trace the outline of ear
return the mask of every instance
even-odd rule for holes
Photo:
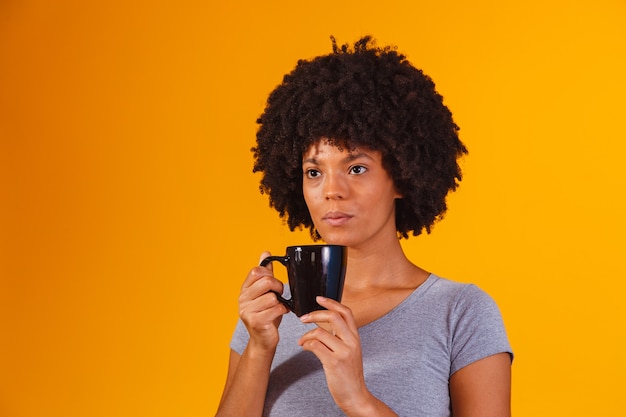
[[[404,197],[404,195],[398,191],[396,186],[394,184],[394,190],[395,196],[394,194],[395,199],[403,199]]]

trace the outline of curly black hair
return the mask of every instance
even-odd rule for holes
[[[434,223],[442,218],[447,208],[446,197],[450,190],[455,190],[463,177],[457,160],[468,151],[458,137],[459,130],[430,77],[410,64],[404,55],[397,52],[395,47],[377,47],[371,36],[364,36],[351,47],[347,44],[338,47],[335,37],[331,37],[333,52],[310,60],[299,60],[296,66],[270,94],[264,111],[258,119],[257,146],[252,148],[255,158],[253,172],[262,172],[260,192],[268,194],[271,207],[276,209],[292,231],[298,228],[309,228],[314,241],[319,238],[304,200],[302,186],[302,156],[312,144],[323,138],[338,146],[350,148],[365,147],[382,153],[383,167],[388,171],[398,191],[403,197],[396,202],[396,226],[399,238],[408,238],[409,232],[417,236],[425,230],[429,234]]]

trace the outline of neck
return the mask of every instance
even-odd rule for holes
[[[398,239],[393,239],[375,247],[363,248],[350,248],[348,252],[348,264],[345,287],[350,292],[356,292],[405,287],[415,287],[421,283],[428,274],[423,270],[410,262],[405,255]]]

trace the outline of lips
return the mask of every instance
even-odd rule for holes
[[[322,219],[323,221],[331,226],[339,226],[343,225],[349,221],[353,216],[342,212],[332,211],[334,212],[328,212]]]

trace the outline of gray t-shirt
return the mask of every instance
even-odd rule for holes
[[[512,353],[499,310],[491,297],[474,285],[454,282],[432,275],[400,304],[381,318],[359,328],[362,348],[365,381],[370,392],[401,416],[413,417],[450,416],[449,378],[456,371],[478,360],[497,353],[506,352]],[[296,342],[307,331],[314,328],[314,324],[303,324],[293,313],[285,315],[279,328],[280,340],[273,362],[263,416],[311,417],[316,416],[344,416],[329,393],[321,364],[313,354],[303,350]],[[242,355],[249,338],[246,327],[239,321],[230,345],[234,351]]]

